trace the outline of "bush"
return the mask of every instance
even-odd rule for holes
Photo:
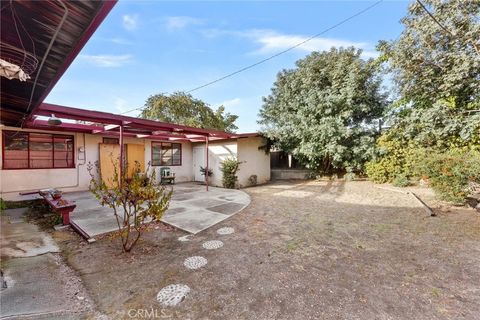
[[[392,182],[397,177],[403,176],[408,179],[419,178],[421,175],[418,169],[428,153],[432,152],[432,150],[421,148],[413,143],[407,143],[397,139],[393,139],[387,134],[380,137],[377,142],[378,154],[376,158],[366,164],[366,173],[369,179],[376,183],[381,183]]]
[[[406,187],[410,185],[411,183],[409,179],[409,178],[402,174],[400,174],[393,179],[392,184],[397,187]]]
[[[431,154],[427,159],[426,157],[423,165],[419,169],[428,179],[430,185],[441,199],[458,204],[463,204],[465,198],[468,194],[469,182],[480,183],[480,152],[476,151],[468,151],[456,149],[442,154],[440,153]]]
[[[117,235],[121,238],[123,252],[130,252],[138,241],[150,222],[159,221],[168,208],[173,190],[167,191],[164,186],[158,186],[156,180],[156,174],[155,170],[150,170],[146,167],[145,174],[141,174],[140,164],[135,162],[132,176],[128,178],[128,165],[120,174],[118,165],[112,157],[112,164],[114,171],[113,178],[108,181],[110,185],[109,187],[101,177],[100,172],[100,167],[98,161],[93,164],[89,162],[87,168],[91,178],[89,189],[98,200],[102,206],[113,208],[113,213],[116,219],[118,230]]]
[[[237,178],[236,173],[239,169],[239,165],[242,163],[235,158],[228,158],[223,161],[220,169],[221,169],[223,175],[222,179],[222,183],[225,188],[229,188],[231,189],[235,188],[238,177]]]

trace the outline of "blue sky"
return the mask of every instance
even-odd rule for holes
[[[149,95],[179,91],[187,91],[272,55],[324,30],[375,2],[374,1],[242,2],[217,1],[213,2],[119,1],[47,98],[47,102],[88,109],[118,113],[142,106]],[[375,56],[375,44],[382,39],[396,39],[403,29],[399,21],[406,13],[408,1],[385,1],[362,15],[336,28],[296,49],[247,71],[192,93],[194,97],[201,99],[215,108],[223,104],[229,112],[239,115],[237,123],[240,132],[253,132],[259,129],[257,115],[262,103],[262,96],[268,95],[278,72],[285,68],[292,68],[296,60],[301,59],[313,50],[326,50],[332,46],[344,46],[353,45],[364,49],[366,58]],[[132,112],[127,115],[135,116],[139,112]]]

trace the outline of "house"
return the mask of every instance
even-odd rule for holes
[[[1,77],[1,96],[0,129],[1,138],[0,188],[1,198],[9,200],[22,200],[21,194],[47,188],[57,188],[65,192],[87,190],[90,178],[87,169],[88,163],[99,161],[102,171],[102,178],[108,181],[112,174],[112,164],[119,156],[131,164],[137,161],[144,169],[150,164],[152,168],[168,167],[175,173],[176,182],[205,181],[205,177],[200,174],[200,167],[208,167],[214,172],[208,184],[217,186],[221,185],[220,163],[227,157],[235,157],[242,162],[238,174],[240,187],[249,186],[250,177],[255,175],[258,183],[264,183],[270,179],[270,157],[260,148],[264,142],[259,134],[235,134],[154,121],[97,111],[93,111],[44,103],[45,98],[114,5],[114,1],[93,1],[63,2],[64,7],[45,1],[30,1],[14,2],[2,8],[2,49],[8,45],[7,55],[2,51],[0,58],[25,69],[30,78],[23,81]],[[25,25],[24,34],[16,32],[12,19],[20,19]],[[14,8],[16,15],[7,15]]]

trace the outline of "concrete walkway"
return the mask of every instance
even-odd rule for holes
[[[21,210],[5,210],[5,215],[0,218],[0,249],[1,253],[2,281],[6,286],[2,286],[0,293],[1,309],[0,319],[73,319],[86,318],[92,314],[93,310],[86,292],[81,283],[74,273],[63,261],[58,253],[59,249],[52,238],[46,232],[40,231],[36,225],[24,222],[16,215]]]
[[[236,190],[210,187],[208,193],[205,189],[205,186],[193,183],[181,183],[173,186],[174,190],[169,209],[165,214],[161,221],[193,234],[195,234],[212,226],[224,220],[238,212],[247,206],[250,202],[249,196],[244,192],[240,190]],[[117,230],[117,224],[112,209],[106,207],[102,207],[89,191],[79,192],[68,193],[64,195],[65,198],[76,202],[77,207],[71,216],[71,221],[81,228],[89,237],[93,237],[106,233]]]

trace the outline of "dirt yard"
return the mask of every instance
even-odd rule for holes
[[[73,233],[59,232],[55,235],[70,266],[77,270],[99,311],[115,319],[141,319],[153,314],[157,318],[192,319],[480,319],[480,215],[473,210],[462,208],[438,207],[427,190],[418,190],[425,199],[436,206],[437,217],[429,217],[411,196],[375,187],[369,182],[316,182],[302,183],[285,182],[245,189],[252,199],[251,205],[238,214],[184,242],[178,241],[183,232],[154,229],[146,235],[133,254],[121,254],[119,244],[108,237],[88,246]],[[164,286],[176,283],[187,284],[192,291],[177,307],[164,308],[156,300],[157,292]],[[182,266],[185,258],[198,255],[208,258],[208,265],[194,272]],[[201,243],[214,239],[223,241],[225,246],[216,250],[204,250]],[[216,230],[221,227],[233,227],[236,233],[229,235],[217,235]]]

